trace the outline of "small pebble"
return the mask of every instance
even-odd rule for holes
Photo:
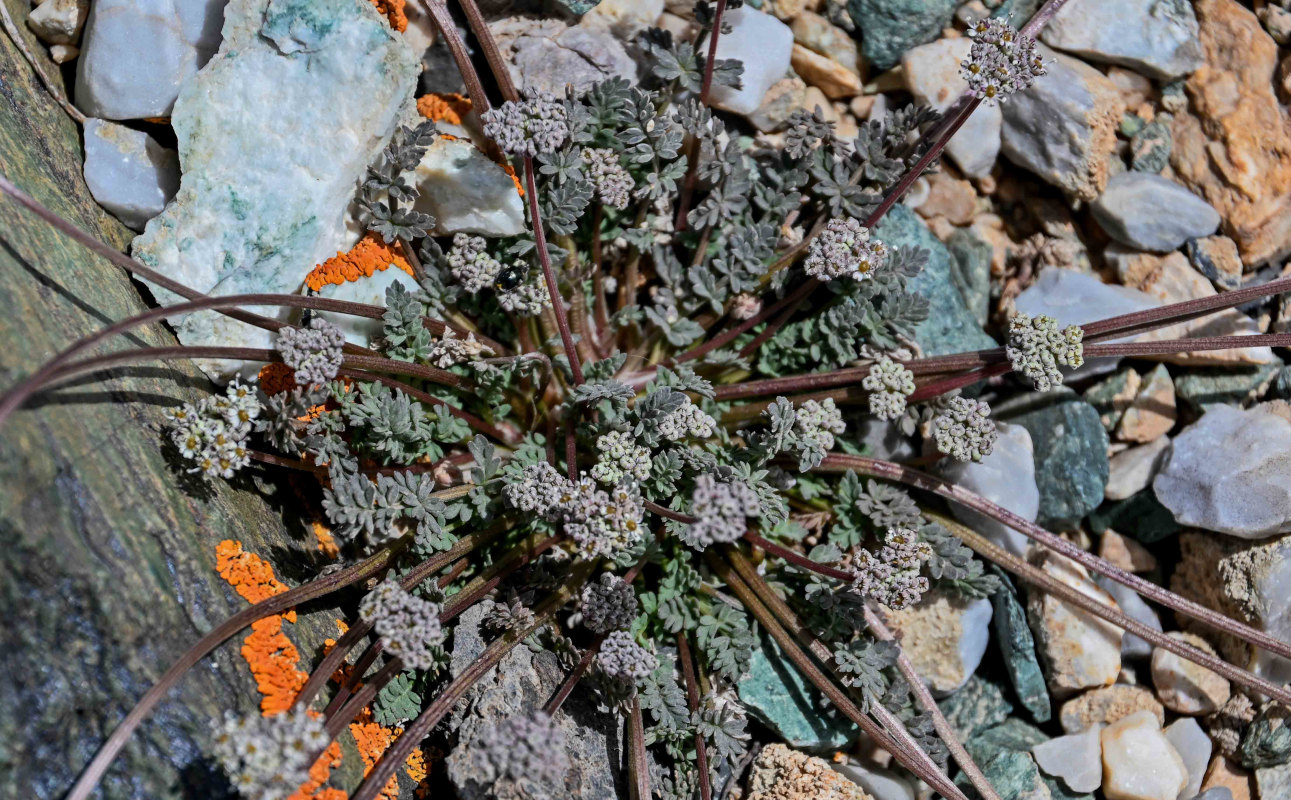
[[[1151,666],[1152,678],[1161,702],[1168,708],[1182,714],[1197,715],[1213,713],[1228,700],[1230,693],[1229,682],[1221,676],[1163,648],[1158,647],[1153,651]],[[1177,632],[1170,632],[1169,637],[1185,642],[1214,656],[1215,651],[1206,641],[1193,634]]]
[[[1188,772],[1179,754],[1163,733],[1156,717],[1150,711],[1139,711],[1109,725],[1101,733],[1103,772],[1103,792],[1107,800],[1175,800],[1188,783]]]

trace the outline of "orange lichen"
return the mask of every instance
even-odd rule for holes
[[[305,283],[312,291],[320,291],[325,285],[339,285],[365,277],[371,277],[376,271],[383,271],[393,264],[411,276],[413,272],[410,264],[395,248],[387,244],[378,236],[369,232],[347,253],[338,252],[335,256],[318,265],[306,276]]]
[[[267,395],[271,396],[293,390],[297,385],[294,378],[294,371],[283,362],[270,362],[261,368],[258,374],[258,381],[261,388]]]
[[[333,560],[339,557],[339,547],[327,526],[320,522],[315,521],[312,526],[313,533],[317,541],[318,548],[324,555]]]
[[[240,652],[249,665],[262,696],[261,708],[265,717],[290,709],[296,696],[308,680],[308,674],[296,668],[300,660],[299,651],[282,630],[283,617],[275,615],[257,621],[252,624],[252,632],[245,640]]]
[[[391,26],[395,31],[402,32],[406,30],[408,22],[405,8],[407,0],[371,0],[379,13],[385,16]]]
[[[444,122],[449,124],[460,125],[463,119],[473,108],[472,102],[469,98],[457,93],[433,93],[417,98],[417,110],[424,117],[434,122]]]
[[[323,784],[329,779],[331,770],[342,765],[342,752],[339,742],[333,741],[309,770],[309,779],[287,800],[347,800],[348,794],[342,790],[333,788],[323,788]]]
[[[521,198],[524,198],[525,192],[513,166],[509,164],[503,164],[503,169],[513,181],[517,192]]]
[[[288,587],[276,579],[272,566],[258,556],[244,551],[242,542],[234,540],[224,540],[216,545],[217,573],[236,590],[240,596],[252,603],[258,603],[268,598],[287,591]],[[295,622],[295,611],[289,614],[289,621]]]

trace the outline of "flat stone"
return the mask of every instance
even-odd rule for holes
[[[1129,407],[1137,395],[1142,381],[1139,375],[1134,369],[1126,367],[1086,389],[1082,397],[1099,412],[1101,422],[1109,433],[1115,431],[1125,410]]]
[[[1144,379],[1136,396],[1122,416],[1118,429],[1118,438],[1123,441],[1141,443],[1153,442],[1161,438],[1174,427],[1176,420],[1176,402],[1173,382],[1169,373],[1164,365],[1158,365]]]
[[[1124,500],[1148,487],[1158,471],[1171,441],[1163,436],[1153,442],[1129,448],[1113,455],[1109,461],[1109,476],[1104,491],[1105,497],[1110,500]],[[1104,535],[1104,547],[1109,548],[1109,555],[1132,557],[1123,543],[1129,543],[1142,550],[1142,546],[1110,531]],[[1107,541],[1109,536],[1117,538],[1110,545]],[[1118,549],[1110,551],[1112,545],[1118,545]]]
[[[975,673],[962,687],[939,702],[938,707],[961,740],[971,738],[979,733],[1004,721],[1013,710],[1013,706],[1005,697],[1001,686]]]
[[[1116,131],[1125,109],[1119,91],[1102,73],[1078,60],[1040,47],[1049,72],[1024,91],[1018,92],[1003,104],[1002,152],[1010,160],[1049,183],[1082,200],[1093,200],[1103,190],[1108,178],[1108,159],[1116,145]]]
[[[1220,404],[1207,411],[1202,418],[1175,437],[1164,465],[1152,483],[1157,497],[1171,511],[1180,524],[1213,530],[1248,539],[1259,539],[1291,530],[1291,422],[1259,410],[1244,410]]]
[[[160,213],[179,188],[180,176],[178,156],[174,150],[163,147],[149,135],[112,122],[90,118],[84,124],[85,153],[84,178],[96,201],[134,230],[142,230],[147,221]],[[47,0],[46,6],[55,0]]]
[[[1164,708],[1149,689],[1141,686],[1118,684],[1088,691],[1065,702],[1060,709],[1059,717],[1062,728],[1066,733],[1078,733],[1096,724],[1110,724],[1136,712],[1145,710],[1151,712],[1160,724],[1164,724]]]
[[[1213,747],[1211,740],[1194,718],[1186,717],[1177,720],[1165,728],[1165,735],[1180,756],[1189,777],[1187,784],[1177,797],[1187,800],[1198,795]]]
[[[1112,685],[1120,672],[1122,630],[1099,618],[1042,591],[1029,589],[1027,610],[1032,629],[1036,636],[1038,652],[1046,668],[1046,675],[1050,691],[1058,696],[1068,696],[1081,689]],[[1082,565],[1049,551],[1036,551],[1030,559],[1047,574],[1088,597],[1114,608],[1118,607],[1112,597],[1093,582]]]
[[[797,752],[779,743],[773,743],[763,748],[753,762],[748,785],[749,789],[748,800],[790,800],[809,797],[824,800],[874,800],[862,788],[831,768],[829,761]]]
[[[632,84],[637,82],[637,63],[627,52],[622,43],[611,33],[577,25],[570,25],[560,19],[539,19],[517,16],[494,20],[488,24],[518,90],[534,89],[560,96],[564,95],[566,86],[571,86],[575,92],[585,91],[594,84],[613,77],[622,77]]]
[[[917,102],[927,104],[942,113],[967,91],[967,82],[962,78],[960,63],[966,59],[971,48],[971,40],[962,38],[943,38],[910,49],[901,56],[902,73],[907,87]],[[1000,106],[983,104],[977,108],[946,146],[946,153],[967,177],[983,177],[989,174],[1000,151],[1003,116]]]
[[[1037,722],[1046,722],[1052,716],[1049,693],[1036,653],[1034,638],[1027,622],[1026,612],[1008,575],[998,568],[992,567],[1003,587],[991,597],[993,607],[992,626],[1005,663],[1006,671],[1017,698]]]
[[[411,177],[421,193],[413,207],[436,218],[435,235],[447,235],[463,232],[495,237],[518,235],[526,229],[524,206],[512,177],[467,140],[438,137],[428,149]]]
[[[1233,290],[1240,287],[1243,273],[1243,266],[1236,243],[1226,236],[1216,235],[1186,241],[1186,252],[1192,266],[1212,282],[1219,291]]]
[[[887,615],[890,626],[901,637],[903,650],[916,670],[935,695],[942,696],[954,692],[964,685],[979,666],[989,640],[989,625],[992,614],[991,602],[986,598],[967,599],[935,590],[925,593],[919,604],[899,610],[888,610]]]
[[[1163,733],[1158,720],[1150,711],[1139,711],[1107,726],[1101,733],[1103,761],[1103,793],[1108,800],[1175,800],[1188,783],[1188,774],[1180,756]]]
[[[830,765],[837,771],[862,788],[876,800],[915,800],[915,793],[913,788],[905,778],[893,771],[874,767],[864,767],[849,760],[843,762],[831,761]]]
[[[1158,175],[1132,171],[1119,174],[1109,180],[1106,188],[1091,206],[1094,216],[1102,227],[1112,238],[1125,245],[1145,250],[1165,252],[1179,248],[1187,239],[1209,235],[1219,227],[1220,216],[1211,205],[1179,184]]]
[[[861,82],[859,77],[854,71],[824,55],[815,52],[800,44],[794,43],[791,53],[791,65],[794,71],[810,85],[819,88],[828,99],[848,98],[859,94],[861,90]]]
[[[1263,394],[1274,381],[1283,367],[1281,361],[1277,360],[1272,363],[1230,368],[1194,369],[1179,375],[1175,382],[1176,395],[1178,400],[1195,412],[1203,412],[1218,405],[1246,403]]]
[[[1159,698],[1166,707],[1179,714],[1200,715],[1212,713],[1229,700],[1230,688],[1228,680],[1213,672],[1158,646],[1153,652],[1151,666],[1152,678]],[[1209,643],[1194,634],[1171,632],[1169,636],[1184,642],[1212,655],[1216,654]]]
[[[915,327],[915,338],[926,356],[941,355],[999,346],[977,323],[951,279],[953,258],[945,245],[936,238],[917,214],[900,203],[889,211],[875,229],[875,235],[891,248],[901,246],[921,247],[929,252],[929,261],[920,273],[908,282],[907,291],[925,296],[929,303],[929,317]]]
[[[89,0],[46,0],[32,9],[27,19],[28,27],[44,42],[51,45],[72,45],[77,42],[89,10]]]
[[[1204,64],[1202,50],[1198,42],[1198,23],[1187,0],[1089,0],[1065,6],[1042,31],[1041,38],[1048,45],[1095,62],[1118,64],[1130,67],[1152,78],[1168,80],[1188,74]]]
[[[1157,613],[1137,592],[1105,576],[1095,576],[1095,582],[1115,600],[1121,611],[1133,619],[1159,632],[1163,632],[1163,628]],[[1154,648],[1149,642],[1127,631],[1122,638],[1121,651],[1122,659],[1146,659],[1153,655]]]
[[[946,241],[946,245],[953,257],[952,270],[952,280],[965,304],[979,325],[984,326],[989,316],[991,263],[993,246],[973,228],[956,228]]]
[[[716,107],[736,114],[750,114],[759,108],[768,89],[783,77],[789,68],[793,46],[793,34],[789,27],[775,18],[746,5],[727,11],[722,20],[731,22],[731,33],[724,33],[718,40],[716,57],[720,59],[739,59],[744,66],[740,89],[713,84],[709,98]]]
[[[1037,518],[1040,502],[1040,494],[1036,483],[1034,453],[1030,435],[1026,428],[1018,424],[997,423],[998,438],[991,454],[978,462],[963,462],[946,459],[940,468],[941,475],[960,487],[982,496],[1032,522]],[[1018,556],[1025,556],[1030,544],[1029,538],[1005,524],[954,503],[951,510],[956,518],[984,536]]]
[[[796,43],[835,62],[859,77],[859,50],[855,39],[846,31],[829,21],[826,17],[809,10],[804,10],[793,18],[790,27]]]
[[[169,116],[182,87],[209,60],[219,46],[226,0],[97,0],[91,6],[82,41],[74,94],[76,105],[89,116],[115,120]]]
[[[1035,477],[1040,499],[1037,521],[1045,527],[1078,521],[1102,502],[1109,471],[1107,452],[1109,439],[1094,408],[1067,390],[1039,395],[1033,393],[997,410],[1000,419],[1025,427],[1030,434],[1034,449]]]
[[[1276,44],[1261,28],[1254,14],[1233,0],[1197,0],[1192,4],[1200,25],[1200,40],[1207,62],[1187,79],[1185,86],[1191,112],[1176,114],[1173,121],[1171,162],[1175,178],[1209,202],[1223,218],[1223,233],[1236,242],[1246,265],[1257,264],[1291,250],[1291,194],[1285,190],[1291,183],[1291,132],[1273,88],[1279,56]]]
[[[1033,747],[1032,753],[1040,769],[1048,774],[1061,778],[1070,789],[1079,792],[1092,792],[1098,790],[1102,783],[1101,732],[1104,726],[1098,723],[1083,732],[1058,737]]]
[[[771,728],[781,739],[794,748],[818,752],[842,749],[858,737],[859,729],[840,714],[821,714],[821,696],[788,660],[769,636],[763,636],[761,646],[753,651],[748,674],[736,685],[738,696],[750,714]]]
[[[848,0],[847,9],[861,36],[863,54],[876,70],[885,70],[897,65],[904,53],[912,48],[938,38],[951,21],[957,3],[953,0]]]
[[[768,89],[757,109],[745,117],[753,126],[764,133],[777,131],[784,127],[790,117],[794,112],[805,108],[806,84],[801,78],[794,76],[780,79]]]
[[[1104,560],[1120,568],[1130,572],[1150,572],[1156,568],[1157,560],[1148,549],[1136,541],[1109,530],[1100,537],[1098,556]],[[1143,449],[1152,445],[1131,449]]]
[[[173,117],[184,171],[178,195],[134,243],[133,254],[149,266],[203,293],[294,292],[308,269],[353,242],[344,220],[356,186],[391,134],[416,84],[418,61],[369,3],[358,0],[234,0],[227,9],[222,49],[178,97]],[[189,346],[218,344],[272,348],[273,334],[206,312],[172,320],[181,341]],[[239,363],[204,363],[209,372],[226,375],[240,367]],[[171,293],[154,288],[160,301],[178,301]],[[286,310],[260,310],[284,319]]]

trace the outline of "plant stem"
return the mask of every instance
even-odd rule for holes
[[[579,358],[572,337],[564,303],[559,291],[547,248],[543,224],[536,189],[534,164],[532,158],[525,156],[524,163],[525,178],[528,189],[529,210],[536,248],[564,349],[567,357],[575,385],[583,384],[584,379]]]
[[[65,800],[86,800],[94,790],[109,766],[142,722],[191,667],[224,642],[254,622],[297,606],[378,574],[389,567],[398,551],[406,542],[386,547],[364,561],[335,573],[296,587],[255,604],[230,617],[204,636],[178,659],[144,695],[117,726],[81,774]]]
[[[688,710],[694,715],[699,706],[699,690],[691,650],[685,631],[680,631],[676,636],[678,654],[686,690]],[[697,729],[694,735],[699,786],[701,800],[711,800],[712,793],[706,748],[706,743],[702,734]]]
[[[447,409],[450,414],[466,422],[474,429],[510,446],[518,444],[522,439],[518,431],[510,430],[506,431],[472,414],[461,409],[445,400],[386,375],[355,369],[341,368],[338,372],[338,377],[344,377],[363,382],[378,382],[420,401],[436,407],[441,406]]]
[[[583,653],[573,670],[572,669],[557,691],[544,708],[545,712],[549,715],[553,715],[558,711],[573,689],[589,669],[607,634],[601,634],[596,637]]]
[[[73,121],[83,126],[87,119],[84,113],[70,103],[63,91],[51,80],[41,64],[30,50],[27,43],[14,22],[7,7],[4,3],[0,3],[0,18],[7,33],[19,51],[28,62],[46,90]]]
[[[651,800],[651,793],[649,773],[649,764],[644,741],[644,724],[638,696],[634,695],[631,702],[631,707],[627,723],[628,745],[629,797],[633,800]]]
[[[501,55],[500,51],[475,0],[460,0],[460,4],[467,18],[468,24],[475,36],[504,99],[508,101],[517,101],[519,97],[511,78],[509,70]]]
[[[400,658],[394,658],[389,661],[375,674],[362,687],[349,701],[331,713],[326,722],[326,730],[332,740],[339,735],[358,715],[366,707],[373,701],[378,693],[404,667]]]

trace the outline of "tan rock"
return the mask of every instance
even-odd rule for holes
[[[935,694],[947,694],[963,686],[979,665],[989,637],[988,626],[992,613],[990,602],[982,599],[971,600],[934,590],[926,593],[918,604],[899,610],[887,610],[888,622],[901,638],[905,654]]]
[[[1120,671],[1122,629],[1042,591],[1029,590],[1027,609],[1032,628],[1036,633],[1037,651],[1047,667],[1046,676],[1051,692],[1058,696],[1066,696],[1082,689],[1109,685],[1115,682]],[[1053,552],[1035,550],[1030,558],[1045,573],[1090,598],[1114,609],[1118,608],[1114,598],[1094,583],[1083,566]]]
[[[1291,136],[1291,121],[1279,106],[1272,86],[1278,57],[1277,46],[1252,13],[1233,0],[1196,0],[1194,7],[1200,26],[1200,37],[1207,63],[1187,78],[1186,87],[1193,112],[1176,115],[1172,124],[1173,144],[1170,160],[1178,179],[1210,202],[1222,214],[1222,230],[1237,242],[1245,264],[1258,263],[1291,250]]]
[[[768,132],[778,130],[785,125],[791,114],[805,107],[807,86],[801,78],[794,76],[785,78],[772,85],[763,98],[760,107],[746,117],[759,131]]]
[[[847,32],[838,27],[822,16],[812,11],[803,11],[794,18],[790,26],[795,42],[813,51],[830,59],[859,76],[859,52],[856,40]]]
[[[1062,727],[1065,733],[1078,733],[1097,723],[1110,724],[1136,712],[1146,710],[1152,712],[1160,723],[1164,723],[1164,708],[1151,691],[1144,687],[1119,684],[1089,691],[1067,701],[1061,706],[1059,714]]]
[[[1161,730],[1160,722],[1148,711],[1139,711],[1111,724],[1101,732],[1103,767],[1102,791],[1107,800],[1175,800],[1188,783],[1188,773],[1181,757]]]
[[[978,197],[973,185],[968,181],[955,178],[944,172],[938,172],[927,176],[929,187],[928,197],[916,208],[920,215],[929,218],[941,216],[958,226],[967,225],[973,220]]]
[[[1134,540],[1109,530],[1102,535],[1099,545],[1099,556],[1114,565],[1130,572],[1147,572],[1156,568],[1157,562],[1154,556],[1141,544]]]
[[[749,781],[748,800],[874,800],[871,796],[841,774],[833,770],[825,760],[796,751],[780,743],[774,743],[763,748],[753,763]]]
[[[1169,432],[1174,427],[1177,416],[1174,384],[1164,365],[1159,365],[1148,374],[1130,406],[1123,412],[1117,431],[1118,438],[1124,441],[1140,443],[1152,442]]]
[[[818,10],[822,5],[822,0],[768,0],[767,11],[783,21],[788,22],[807,10]]]
[[[1230,686],[1227,679],[1170,651],[1157,647],[1153,652],[1151,663],[1152,678],[1159,698],[1166,707],[1178,713],[1192,715],[1208,714],[1215,711],[1228,701],[1230,694]],[[1208,642],[1191,633],[1171,632],[1169,636],[1193,646],[1215,656],[1215,651]]]
[[[804,93],[803,108],[809,111],[819,111],[821,118],[827,122],[839,123],[839,118],[833,105],[821,90],[815,86],[808,86]]]
[[[1211,760],[1202,782],[1201,791],[1204,792],[1211,788],[1222,787],[1229,790],[1234,800],[1252,800],[1253,794],[1253,777],[1251,773],[1235,763],[1222,756],[1217,755]]]
[[[800,44],[794,43],[790,62],[793,70],[809,84],[818,88],[830,99],[850,97],[859,94],[861,90],[861,82],[857,74],[832,59],[808,49]]]
[[[1107,69],[1106,76],[1119,90],[1127,108],[1134,109],[1150,100],[1153,94],[1153,86],[1151,80],[1139,73],[1123,67],[1112,66]]]

